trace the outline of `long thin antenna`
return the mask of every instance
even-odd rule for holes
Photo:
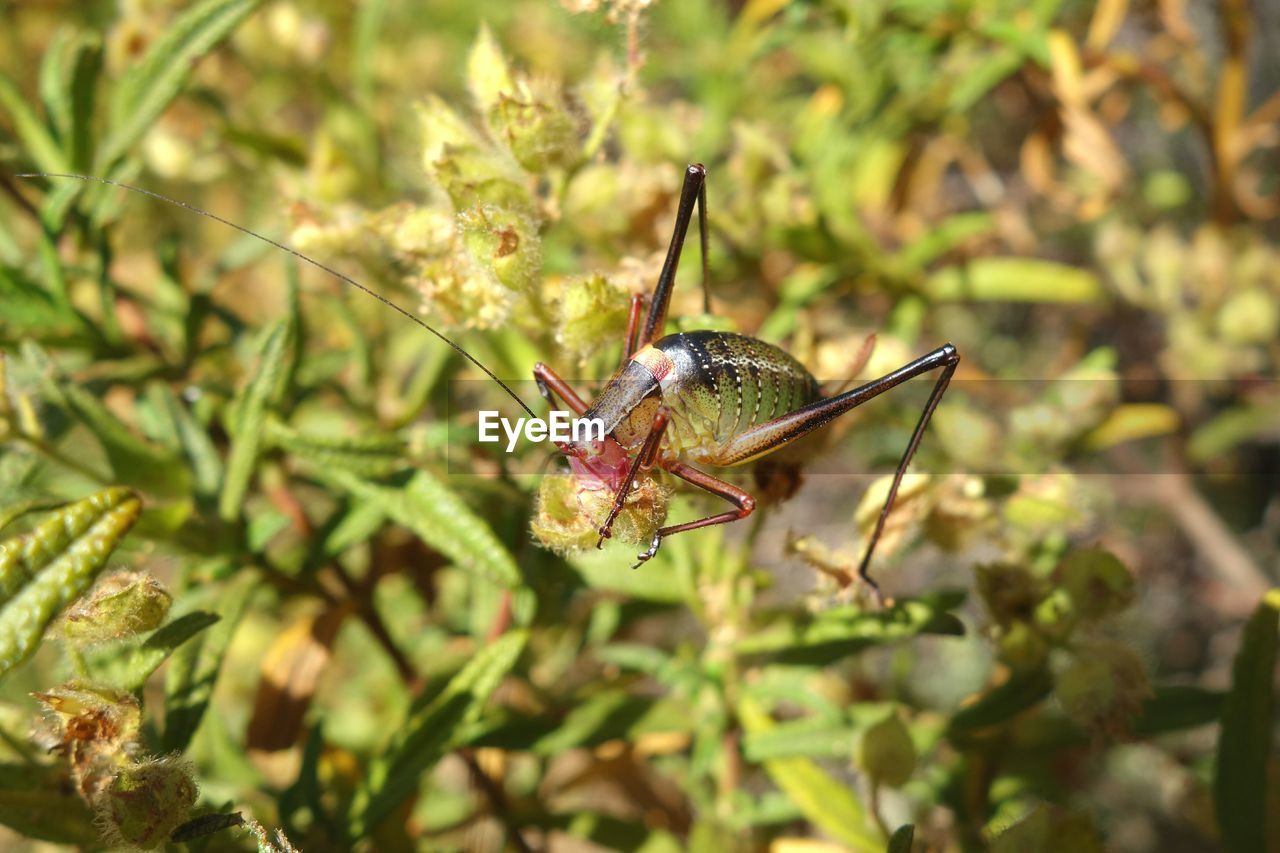
[[[65,178],[106,185],[141,194],[203,216],[277,248],[344,282],[373,297],[431,333],[454,349],[493,380],[533,418],[539,416],[504,382],[495,373],[480,362],[457,343],[394,301],[380,294],[343,273],[314,259],[291,247],[203,209],[160,193],[114,180],[82,174],[33,172],[15,174],[19,178]]]

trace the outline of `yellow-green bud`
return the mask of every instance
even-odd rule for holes
[[[491,205],[475,205],[458,213],[458,227],[466,249],[479,264],[492,272],[499,282],[512,290],[530,293],[538,282],[541,270],[541,245],[536,223],[520,213]]]
[[[512,154],[523,167],[533,173],[541,173],[552,167],[563,167],[572,163],[579,153],[578,124],[558,99],[543,100],[519,98],[503,94],[489,112],[490,123],[498,137],[505,140]]]
[[[123,749],[138,739],[141,718],[139,702],[132,694],[107,686],[72,681],[43,693],[31,694],[52,711],[63,744],[91,742],[104,749]]]
[[[999,625],[1006,625],[1029,618],[1044,594],[1041,583],[1023,566],[1010,563],[995,563],[976,566],[976,579],[977,591],[987,608],[993,622]]]
[[[1218,333],[1229,342],[1243,345],[1264,344],[1274,339],[1280,326],[1280,308],[1277,304],[1280,299],[1257,286],[1233,294],[1218,312],[1216,319]]]
[[[595,354],[601,347],[618,342],[622,336],[626,323],[629,306],[629,297],[622,289],[615,286],[603,276],[598,274],[569,280],[564,283],[559,304],[559,326],[556,339],[567,352],[581,361]]]
[[[482,111],[487,111],[497,103],[501,95],[515,92],[515,86],[505,57],[487,24],[482,24],[469,54],[467,65],[467,82],[472,95]]]
[[[162,624],[172,603],[172,598],[168,592],[155,578],[143,573],[121,572],[106,578],[66,612],[62,633],[67,639],[80,644],[88,644],[135,635],[153,630]]]
[[[599,528],[609,513],[615,497],[609,489],[584,489],[573,475],[552,475],[544,478],[538,490],[538,507],[531,526],[533,534],[544,546],[561,553],[594,548],[599,536]],[[640,546],[649,546],[655,532],[665,519],[671,490],[654,477],[641,475],[612,527],[612,540]]]
[[[856,763],[874,782],[892,787],[900,787],[909,779],[915,769],[916,753],[910,734],[896,711],[892,711],[883,719],[863,731],[859,739],[856,754]]]
[[[1081,549],[1068,554],[1054,572],[1056,586],[1065,591],[1071,600],[1075,611],[1081,618],[1092,621],[1123,610],[1132,603],[1134,596],[1134,581],[1128,569],[1111,553],[1098,549]]]
[[[174,829],[186,821],[196,800],[197,788],[190,765],[176,757],[166,757],[123,767],[107,788],[94,797],[92,804],[105,838],[110,843],[153,850],[166,841]]]
[[[1047,636],[1061,641],[1069,637],[1079,621],[1080,616],[1074,600],[1065,589],[1053,589],[1037,606],[1034,613],[1034,625]]]
[[[1055,695],[1066,713],[1080,726],[1091,733],[1117,737],[1127,733],[1134,718],[1141,712],[1143,700],[1152,694],[1143,664],[1132,650],[1116,642],[1097,642],[1078,648],[1074,662],[1056,678]]]
[[[1018,620],[999,631],[998,638],[999,655],[1001,660],[1017,671],[1026,672],[1040,668],[1046,661],[1049,650],[1049,645],[1045,638],[1029,622]]]

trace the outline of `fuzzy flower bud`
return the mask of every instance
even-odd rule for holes
[[[906,727],[896,711],[891,711],[885,718],[863,731],[859,740],[856,756],[856,764],[876,782],[897,788],[906,783],[914,771],[916,762],[916,750]]]
[[[135,635],[153,630],[161,625],[168,613],[172,600],[170,593],[154,578],[144,573],[122,572],[103,579],[90,594],[66,611],[62,634],[69,640],[79,644],[90,644]]]
[[[116,776],[108,787],[93,798],[92,803],[105,838],[109,843],[153,850],[166,841],[173,830],[186,821],[196,800],[197,788],[190,765],[176,757],[167,757],[125,766]]]
[[[594,548],[599,536],[599,528],[609,513],[615,496],[610,489],[585,489],[572,475],[552,475],[544,478],[539,488],[537,511],[531,525],[533,535],[545,546],[560,553]],[[665,518],[671,491],[653,476],[638,477],[636,484],[612,527],[612,540],[647,547]]]
[[[139,738],[141,719],[140,705],[131,694],[109,687],[73,681],[44,693],[31,694],[51,711],[51,731],[46,732],[49,749],[66,756],[81,796],[90,797],[110,784],[120,766],[130,762],[140,749]]]
[[[507,61],[492,32],[486,24],[482,24],[468,57],[467,68],[467,81],[471,94],[480,108],[486,111],[493,107],[502,95],[514,91],[515,87]]]
[[[529,172],[540,173],[552,167],[562,167],[571,164],[578,154],[579,148],[577,123],[557,97],[536,98],[524,98],[502,95],[489,111],[489,121],[496,134],[505,141],[516,160]]]
[[[475,205],[458,213],[458,229],[467,250],[481,266],[491,271],[498,281],[511,290],[527,293],[531,292],[539,280],[541,268],[541,245],[535,222],[518,212],[490,205]]]
[[[985,604],[993,622],[1003,626],[1029,617],[1043,596],[1041,584],[1024,566],[1010,563],[993,563],[976,566],[976,582],[979,595]]]
[[[1129,570],[1113,555],[1100,549],[1083,549],[1070,552],[1054,572],[1055,586],[1066,591],[1077,616],[1087,621],[1095,621],[1105,616],[1122,611],[1132,603],[1134,596],[1134,582]]]
[[[1079,725],[1088,731],[1112,737],[1120,737],[1127,733],[1134,718],[1141,712],[1143,700],[1152,695],[1143,664],[1132,650],[1116,642],[1096,642],[1080,649],[1074,661],[1056,680],[1055,695],[1066,713]]]
[[[604,346],[618,342],[626,324],[629,302],[627,294],[605,277],[599,274],[569,280],[564,285],[559,305],[559,327],[557,331],[557,342],[570,354],[583,361]]]

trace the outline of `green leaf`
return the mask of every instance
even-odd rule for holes
[[[337,468],[314,471],[317,477],[360,500],[376,505],[389,518],[412,531],[425,543],[451,559],[454,563],[506,588],[514,588],[521,583],[521,575],[511,555],[486,522],[477,515],[452,491],[426,471],[418,470],[401,486],[381,485]]]
[[[208,433],[167,385],[157,383],[151,386],[158,406],[173,425],[176,438],[192,474],[194,494],[202,498],[215,499],[218,494],[223,475],[222,460]]]
[[[358,436],[326,436],[303,433],[271,417],[267,423],[267,436],[272,445],[320,466],[337,466],[367,477],[385,476],[404,466],[404,442],[396,436],[376,433]]]
[[[173,452],[150,443],[137,435],[95,396],[78,383],[70,380],[60,374],[50,358],[34,343],[24,342],[23,353],[25,358],[40,369],[44,377],[42,387],[45,397],[65,410],[93,433],[103,447],[115,478],[119,481],[148,491],[170,496],[185,495],[189,490],[188,472]]]
[[[94,171],[104,175],[112,173],[117,163],[144,134],[185,86],[195,61],[215,47],[232,32],[239,23],[259,5],[259,0],[206,0],[182,12],[149,48],[141,60],[131,65],[114,88],[109,108],[111,130],[98,153]]]
[[[1231,853],[1267,853],[1267,763],[1276,751],[1273,735],[1275,724],[1275,687],[1277,648],[1280,637],[1280,587],[1267,592],[1245,627],[1240,650],[1234,660],[1232,684],[1223,706],[1214,785],[1215,810],[1225,849]]]
[[[46,112],[72,171],[81,171],[88,168],[92,129],[92,116],[97,84],[101,70],[102,51],[97,43],[69,28],[59,30],[46,49],[40,72],[40,93]]]
[[[288,320],[279,320],[272,325],[263,339],[258,366],[235,401],[231,426],[233,442],[227,463],[225,478],[219,502],[219,515],[224,521],[232,522],[239,518],[244,500],[255,471],[265,436],[268,404],[287,368],[287,354],[291,338]]]
[[[911,853],[914,836],[914,826],[910,824],[906,824],[895,830],[888,842],[887,853]]]
[[[245,574],[227,588],[216,589],[218,622],[208,630],[199,631],[191,642],[183,642],[173,654],[166,676],[165,693],[165,719],[162,743],[164,752],[184,751],[198,728],[209,703],[222,662],[235,630],[261,583],[255,574]]]
[[[527,641],[527,632],[519,630],[507,633],[479,651],[458,674],[454,676],[435,699],[410,714],[387,749],[371,768],[353,804],[351,823],[353,836],[358,839],[367,834],[417,788],[421,775],[451,749],[458,731],[479,717],[488,698],[515,664]]]
[[[755,763],[780,758],[802,757],[849,760],[852,756],[855,740],[854,730],[847,727],[833,726],[826,721],[807,718],[798,720],[777,723],[767,730],[749,734],[744,738],[742,747],[744,757]]]
[[[9,114],[15,133],[38,170],[48,172],[65,172],[69,170],[69,163],[64,152],[48,128],[31,107],[28,100],[9,76],[0,73],[0,108]]]
[[[153,672],[184,643],[202,631],[219,621],[219,615],[196,610],[172,621],[153,632],[142,643],[132,642],[116,648],[109,648],[106,654],[89,654],[89,665],[96,679],[130,692],[140,689]]]
[[[1093,273],[1046,260],[1014,257],[991,257],[976,259],[964,265],[947,267],[936,272],[926,280],[925,293],[934,300],[965,300],[1064,303],[1085,303],[1101,301],[1102,295],[1101,284]]]
[[[83,330],[79,318],[72,309],[51,292],[28,279],[16,270],[0,267],[0,302],[5,308],[0,314],[0,337],[13,341],[30,337],[45,341],[62,341]]]
[[[25,536],[0,541],[0,675],[5,674],[32,654],[40,642],[48,625],[59,612],[89,588],[121,539],[138,518],[142,504],[131,491],[119,487],[106,489],[60,510]]]
[[[72,793],[73,783],[62,766],[35,766],[28,764],[0,765],[0,823],[27,838],[90,849],[102,849],[101,836],[94,823],[94,814],[82,799]]]
[[[989,691],[975,702],[960,709],[953,715],[948,728],[948,737],[955,738],[965,736],[985,728],[1001,724],[1044,700],[1052,692],[1053,680],[1048,671],[1040,669],[1024,674],[1016,674],[999,686]]]
[[[963,593],[940,593],[898,602],[888,611],[870,612],[854,607],[833,608],[811,616],[793,616],[778,621],[771,627],[741,638],[735,646],[740,654],[774,654],[779,661],[805,664],[824,663],[879,645],[896,642],[923,634],[964,635],[964,624],[948,611],[958,606],[964,599]]]
[[[807,758],[776,758],[763,761],[764,768],[771,779],[795,804],[807,818],[835,839],[856,851],[874,851],[878,853],[884,849],[884,840],[870,823],[865,809],[848,785],[835,780]],[[776,724],[760,705],[748,697],[743,697],[738,704],[738,715],[747,734],[762,734],[771,730]]]

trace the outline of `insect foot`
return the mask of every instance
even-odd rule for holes
[[[655,533],[650,546],[648,550],[638,555],[638,561],[632,566],[633,570],[637,569],[644,563],[655,556],[659,549],[662,541],[662,535]]]

